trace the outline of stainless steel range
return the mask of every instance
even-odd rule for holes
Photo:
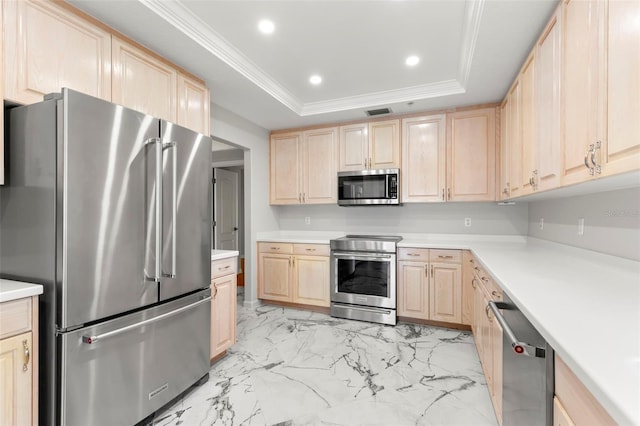
[[[341,238],[330,241],[331,255],[331,315],[336,317],[360,320],[392,325],[396,325],[396,255],[397,243],[403,239],[398,236],[347,235]]]

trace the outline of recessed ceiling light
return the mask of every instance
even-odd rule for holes
[[[315,85],[319,85],[322,81],[322,78],[318,75],[312,75],[309,80],[311,84]]]
[[[409,66],[413,66],[417,65],[420,61],[420,58],[417,56],[413,55],[408,57],[407,58],[405,61],[406,65]]]
[[[258,27],[261,32],[265,34],[270,34],[274,32],[275,26],[273,22],[265,19],[266,20],[261,20],[258,25]]]

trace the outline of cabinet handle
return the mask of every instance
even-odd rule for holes
[[[486,283],[487,281],[488,283],[488,279],[487,278],[483,276],[482,278],[481,276],[481,280]]]
[[[473,289],[476,289],[476,281],[477,281],[475,277],[472,280],[471,284]]]
[[[445,190],[443,187],[442,192],[442,199],[444,202],[445,198]]]
[[[230,268],[230,265],[228,265],[224,267],[219,267],[218,270],[220,271],[225,270]]]
[[[293,257],[292,260],[292,266],[296,267],[295,266],[295,257]]]
[[[270,249],[275,250],[280,250],[280,247],[270,247]]]
[[[214,290],[215,290],[213,295],[212,298],[215,299],[217,295],[218,289],[217,285],[218,284],[214,283]]]
[[[412,256],[417,257],[415,256],[420,256],[420,254],[416,253],[407,253],[408,256]]]
[[[317,250],[312,248],[311,248],[307,248],[306,251],[308,251],[313,252]]]
[[[435,266],[431,265],[431,278],[435,277],[434,276],[434,267]]]
[[[289,257],[288,262],[288,263],[291,268],[292,262],[292,261],[291,257]]]
[[[500,293],[499,295],[494,289],[491,293],[493,297],[500,299],[501,297]]]
[[[22,343],[24,352],[24,358],[23,371],[27,371],[28,370],[28,366],[30,359],[30,351],[28,345],[28,341],[24,339]]]
[[[303,192],[302,195],[302,202],[305,203],[306,203],[306,193]]]
[[[451,259],[454,257],[451,255],[438,255],[438,258],[441,259]]]
[[[429,278],[427,277],[429,277],[429,268],[428,264],[425,264],[425,277]]]
[[[595,144],[591,152],[590,160],[593,165],[593,168],[596,174],[600,174],[601,173],[601,169],[600,165],[598,165],[595,159],[595,151],[601,148],[601,142],[599,139]]]
[[[476,271],[480,271],[480,268],[477,266],[476,265],[473,269]]]
[[[451,192],[450,188],[447,188],[447,199],[450,200],[451,200]]]
[[[489,321],[492,321],[492,319],[489,313],[490,307],[488,304],[485,309],[485,312],[487,317]]]

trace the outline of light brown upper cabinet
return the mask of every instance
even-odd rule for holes
[[[339,171],[349,171],[371,169],[400,168],[400,119],[389,120],[340,126],[339,149]]]
[[[178,96],[177,124],[178,124],[208,136],[210,133],[210,93],[207,87],[202,83],[179,72],[177,82]]]
[[[606,82],[607,92],[607,125],[606,144],[602,150],[602,175],[609,175],[640,169],[640,26],[638,20],[640,16],[640,1],[617,1],[611,0],[606,3],[607,7],[607,78]]]
[[[585,181],[595,177],[612,175],[640,168],[640,85],[637,78],[640,73],[640,29],[635,21],[640,11],[640,5],[635,1],[574,1],[564,0],[563,5],[563,47],[562,114],[564,151],[562,185]]]
[[[510,96],[507,95],[502,103],[500,113],[500,124],[501,128],[500,133],[499,156],[500,163],[499,168],[500,177],[498,190],[501,194],[497,194],[497,198],[501,200],[509,199],[510,195],[510,146],[509,142],[510,122]]]
[[[292,132],[272,135],[270,141],[270,204],[328,204],[337,202],[337,187],[336,158],[338,129],[334,127],[299,132]]]
[[[496,129],[495,107],[490,107],[457,112],[447,114],[447,182],[446,197],[447,201],[492,201],[496,200],[495,186]]]
[[[562,29],[564,46],[562,50],[563,64],[562,93],[561,95],[562,103],[563,146],[564,144],[562,185],[584,181],[590,178],[590,170],[597,174],[592,164],[596,162],[601,150],[596,145],[602,145],[604,136],[604,47],[600,41],[603,11],[606,2],[597,0],[564,0],[563,5],[563,20]]]
[[[535,48],[535,141],[537,172],[535,176],[535,190],[545,190],[560,186],[560,174],[562,165],[561,158],[560,90],[561,68],[561,42],[562,8],[558,7],[540,37]]]
[[[5,74],[4,79],[4,98],[20,104],[29,104],[42,101],[45,94],[60,91],[63,86],[106,100],[111,100],[111,35],[106,31],[74,14],[66,7],[55,2],[43,1],[21,0],[22,1],[3,1],[4,53]]]
[[[407,118],[402,120],[402,161],[401,190],[402,202],[420,202],[445,201],[446,173],[446,116],[442,114],[427,116]]]
[[[163,62],[157,57],[123,40],[113,37],[112,43],[113,57],[113,102],[138,111],[176,123],[177,113],[177,70]]]
[[[535,113],[534,105],[535,99],[534,84],[535,80],[534,57],[532,53],[525,62],[520,75],[521,95],[520,113],[521,137],[521,153],[522,157],[521,161],[520,178],[522,185],[522,196],[534,192],[537,172],[535,137],[536,132]]]

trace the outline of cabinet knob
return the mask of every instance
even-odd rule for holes
[[[28,370],[28,366],[30,359],[30,351],[28,346],[28,342],[27,340],[23,340],[22,345],[23,343],[24,358],[23,371],[27,371]]]

